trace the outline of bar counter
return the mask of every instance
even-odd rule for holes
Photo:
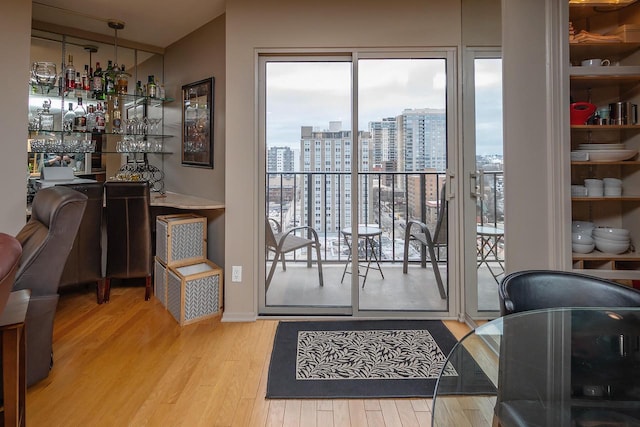
[[[165,194],[155,193],[151,192],[151,206],[158,207],[168,207],[180,209],[206,210],[223,209],[226,207],[223,202],[208,199],[179,193],[169,192],[165,192]]]

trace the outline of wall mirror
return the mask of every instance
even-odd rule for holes
[[[182,165],[213,168],[213,142],[212,138],[213,116],[214,78],[213,77],[182,86],[183,111],[182,116],[183,121],[182,144]]]

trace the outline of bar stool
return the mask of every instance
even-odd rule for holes
[[[151,233],[150,190],[148,182],[144,181],[134,182],[114,181],[105,183],[107,244],[107,254],[103,301],[109,302],[111,279],[145,278],[145,300],[149,300],[151,292],[152,256]]]
[[[102,303],[103,291],[102,256],[102,234],[104,191],[102,181],[93,183],[69,184],[63,185],[87,195],[87,203],[78,232],[61,277],[60,287],[89,283],[97,283],[96,293],[98,304]]]

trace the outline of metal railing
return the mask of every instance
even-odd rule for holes
[[[444,172],[431,171],[419,172],[391,172],[374,171],[358,173],[359,207],[355,212],[351,212],[351,172],[267,172],[266,189],[266,200],[267,216],[277,219],[285,230],[302,225],[309,225],[317,231],[321,240],[323,262],[346,262],[349,250],[340,230],[350,227],[354,220],[359,224],[376,224],[384,231],[378,242],[378,254],[381,262],[402,262],[404,253],[404,228],[408,220],[418,220],[426,224],[431,230],[435,226],[439,204],[439,191],[445,180]],[[503,171],[485,172],[484,186],[477,204],[478,224],[498,226],[503,223]],[[411,261],[419,261],[419,248],[411,246],[409,257]],[[307,261],[307,255],[290,253],[286,259]]]

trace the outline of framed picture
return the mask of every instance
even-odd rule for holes
[[[200,81],[182,86],[183,111],[182,116],[183,121],[182,142],[182,165],[209,168],[213,168],[213,112],[214,90],[214,78],[212,77]]]

